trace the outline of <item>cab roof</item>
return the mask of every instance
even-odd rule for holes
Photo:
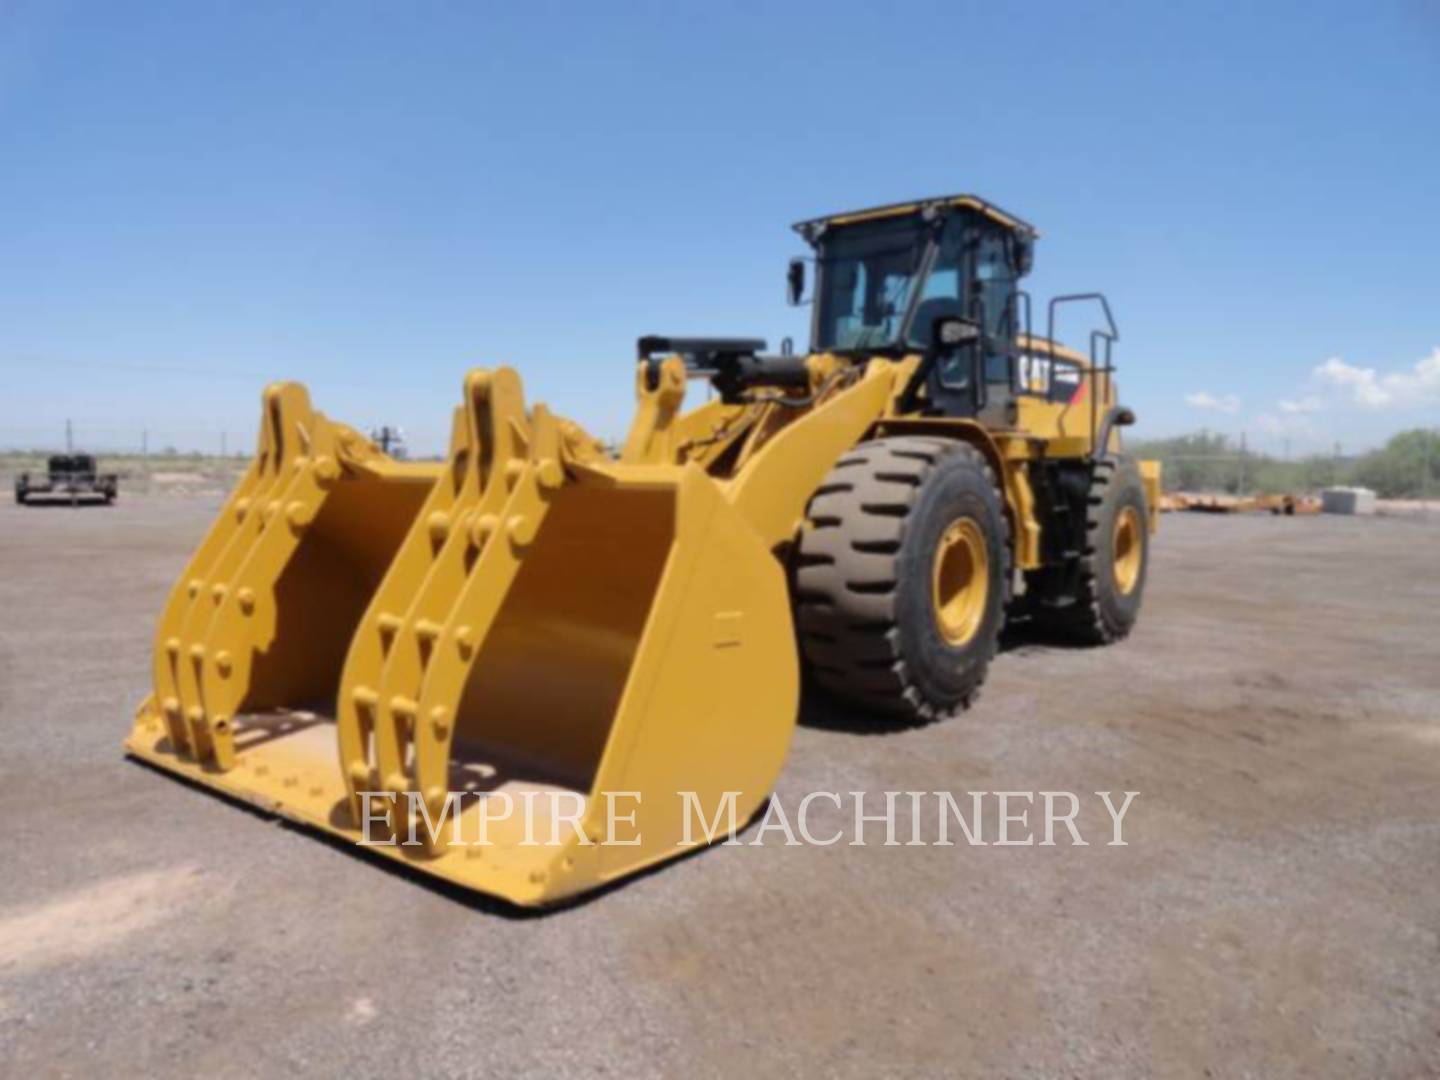
[[[954,194],[914,200],[828,215],[796,223],[794,229],[804,235],[811,234],[818,226],[841,226],[871,220],[910,215],[932,207],[945,209],[964,208],[977,212],[1009,229],[1034,237],[1040,235],[1035,227],[978,196],[971,194]]]

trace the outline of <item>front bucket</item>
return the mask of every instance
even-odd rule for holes
[[[751,817],[769,793],[792,736],[800,687],[786,586],[780,563],[705,472],[696,465],[634,465],[571,459],[554,420],[540,406],[526,413],[513,371],[472,372],[452,456],[355,625],[333,711],[256,710],[235,717],[235,767],[216,770],[170,752],[159,713],[144,708],[129,748],[137,755],[297,820],[350,839],[452,882],[524,905],[553,903],[685,852]]]

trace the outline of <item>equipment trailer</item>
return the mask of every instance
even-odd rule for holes
[[[95,458],[88,454],[67,454],[49,456],[46,474],[37,475],[22,471],[15,480],[15,499],[21,505],[40,502],[67,502],[73,506],[81,502],[98,501],[108,505],[114,502],[118,494],[118,475],[111,473],[103,474],[98,472]]]

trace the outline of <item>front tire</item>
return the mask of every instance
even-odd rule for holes
[[[975,700],[997,647],[1003,619],[1009,560],[1008,529],[994,473],[979,450],[963,442],[929,437],[894,437],[863,443],[841,458],[812,499],[796,556],[795,599],[800,646],[812,678],[825,691],[842,702],[914,723],[942,718],[963,710]]]

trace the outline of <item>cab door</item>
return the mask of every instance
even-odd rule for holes
[[[973,338],[942,350],[936,357],[926,392],[936,411],[943,415],[977,419],[989,427],[1008,427],[1013,423],[1014,377],[1016,366],[1016,293],[1018,280],[1006,231],[987,222],[971,220],[960,231],[958,221],[949,224],[957,233],[948,235],[917,312],[912,334],[929,336],[931,321],[927,316],[957,314],[966,319],[978,331]]]
[[[975,243],[972,248],[971,313],[983,329],[979,346],[983,354],[979,365],[983,384],[977,418],[988,427],[1010,427],[1014,421],[1014,384],[1018,354],[1015,340],[1017,336],[1016,297],[1018,276],[1013,260],[1013,248],[1007,231],[988,222],[977,226]]]

